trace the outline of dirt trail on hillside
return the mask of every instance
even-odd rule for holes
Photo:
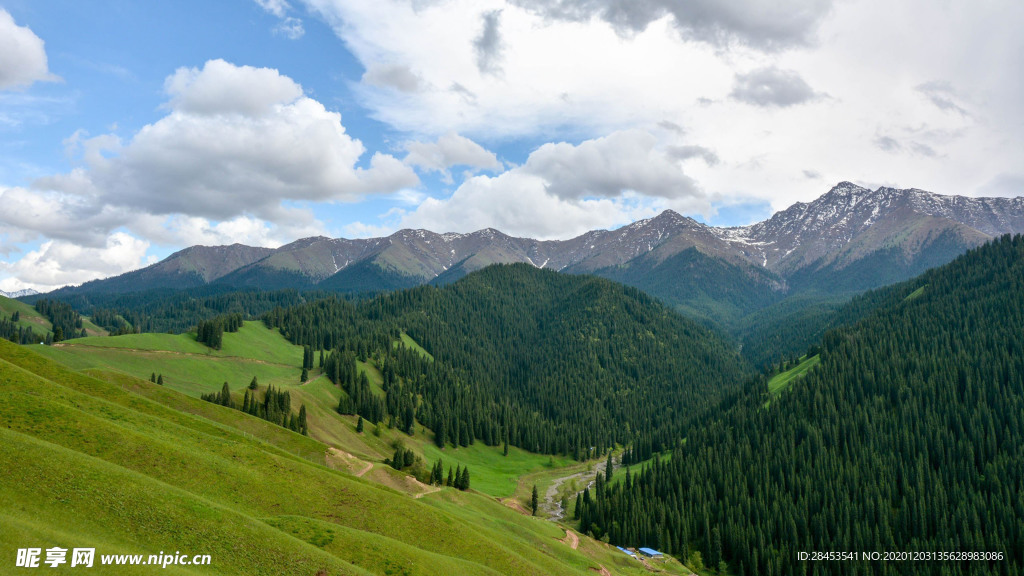
[[[566,511],[562,507],[561,502],[557,497],[559,489],[565,482],[575,479],[582,480],[588,480],[586,486],[569,496],[569,500],[574,500],[577,494],[582,493],[585,489],[593,486],[595,482],[594,479],[599,472],[603,474],[607,466],[607,460],[602,460],[591,470],[577,473],[557,479],[551,484],[545,493],[543,505],[543,510],[549,520],[555,521],[559,521],[563,519]],[[613,464],[616,468],[621,465],[621,455],[617,459],[613,459]]]
[[[579,541],[579,537],[572,531],[567,529],[565,539],[559,540],[564,543],[574,550],[578,549]]]
[[[612,576],[611,572],[605,567],[603,565],[599,565],[599,568],[589,568],[592,570],[596,572],[602,576]]]
[[[360,478],[373,468],[373,463],[364,461],[349,453],[333,447],[329,447],[326,455],[328,466],[337,469],[347,471]]]
[[[527,516],[531,516],[531,512],[527,509],[521,504],[513,497],[502,499],[498,499],[502,504],[522,514]]]
[[[110,351],[130,352],[136,354],[169,355],[200,358],[210,360],[233,360],[249,362],[262,365],[278,366],[290,368],[296,368],[288,364],[283,364],[250,357],[229,355],[218,355],[170,350],[127,348],[111,346],[100,346],[75,342],[68,347],[79,348],[89,348]],[[56,343],[52,345],[56,347],[61,347],[65,345],[64,343]]]

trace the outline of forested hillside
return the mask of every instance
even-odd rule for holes
[[[873,293],[853,306],[880,302],[882,307],[855,324],[826,334],[820,366],[776,396],[758,386],[706,426],[694,429],[668,462],[660,462],[608,487],[600,485],[578,510],[582,531],[609,536],[613,544],[653,546],[684,558],[700,552],[704,565],[716,567],[723,561],[734,574],[1018,574],[1024,565],[1024,358],[1024,237],[1001,238],[915,280]],[[832,551],[989,553],[1003,560],[799,562],[797,553]]]
[[[406,429],[415,419],[434,430],[438,444],[509,443],[535,452],[569,454],[582,457],[637,440],[661,450],[684,438],[695,419],[751,373],[736,351],[715,333],[681,317],[642,292],[594,277],[565,275],[525,265],[498,265],[479,271],[445,288],[421,287],[356,303],[333,298],[268,313],[264,320],[295,343],[326,351],[325,372],[348,391],[349,403],[338,408],[374,421],[389,417]],[[365,379],[356,377],[355,361],[373,358],[383,374],[386,400],[371,394]],[[433,355],[432,359],[396,344],[403,330]]]

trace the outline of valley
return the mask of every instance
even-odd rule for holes
[[[680,285],[649,261],[621,268],[621,284],[597,275],[560,273],[525,263],[493,264],[445,282],[350,296],[329,291],[196,289],[89,296],[0,298],[0,325],[24,345],[0,342],[0,384],[9,400],[4,406],[3,502],[16,512],[4,520],[5,539],[77,539],[115,553],[208,545],[222,573],[256,574],[467,573],[494,574],[786,574],[807,568],[792,552],[854,545],[865,550],[902,545],[1003,551],[1003,562],[946,565],[950,574],[1009,574],[1024,563],[1024,533],[1015,522],[1020,510],[1021,353],[1023,237],[1005,235],[906,281],[862,292],[808,291],[754,300],[742,268],[691,248],[665,260],[692,271]],[[690,293],[702,286],[703,311],[643,291],[639,285]],[[864,561],[838,573],[918,574],[914,565],[895,566]],[[130,327],[161,318],[194,325],[191,331],[137,332]],[[635,560],[615,547],[656,548],[667,558]]]

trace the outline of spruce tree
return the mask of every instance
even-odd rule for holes
[[[154,371],[151,375],[150,381],[153,383],[156,383],[156,374]]]
[[[539,497],[537,487],[536,485],[533,485],[532,491],[531,502],[531,514],[535,517],[537,514],[539,503]]]
[[[224,406],[232,408],[234,407],[231,398],[231,393],[230,388],[226,380],[223,385],[219,400],[219,403]]]
[[[307,368],[303,367],[302,370],[300,377],[300,382],[305,383],[308,379],[308,372]]]
[[[364,422],[362,416],[359,416],[356,427],[355,431],[358,433],[362,433],[364,430]]]
[[[253,378],[248,386],[249,390],[255,390],[258,388],[258,384],[257,377],[253,375]]]
[[[450,487],[454,485],[453,474],[452,468],[450,467],[449,466],[447,478],[445,484],[445,485]]]
[[[159,374],[156,382],[159,385],[163,385],[164,383],[163,379],[162,374]]]
[[[609,485],[611,483],[613,474],[613,459],[611,451],[609,451],[606,463],[606,468],[605,473],[606,481]]]

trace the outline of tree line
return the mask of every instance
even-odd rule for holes
[[[560,274],[524,265],[495,265],[442,288],[424,286],[360,301],[332,297],[288,308],[275,308],[262,317],[269,327],[278,328],[291,342],[325,352],[324,373],[345,390],[338,411],[356,414],[376,424],[383,420],[408,431],[416,421],[430,428],[438,445],[514,445],[536,453],[567,454],[582,459],[604,454],[612,447],[642,438],[656,450],[668,449],[685,433],[695,418],[752,371],[720,336],[680,316],[638,290],[593,277]],[[382,372],[384,396],[375,394],[361,366],[372,366]],[[432,360],[400,343],[404,331],[433,355]]]
[[[829,331],[822,340],[820,365],[777,395],[768,394],[764,376],[749,381],[745,392],[731,399],[731,405],[691,430],[684,443],[676,444],[667,463],[659,459],[614,484],[600,481],[590,494],[584,493],[577,511],[581,530],[619,545],[648,546],[737,575],[828,574],[1017,574],[1024,568],[1024,372],[1024,238],[1003,237],[913,281],[865,295],[885,304],[855,324]],[[1002,552],[1004,561],[801,563],[796,553],[834,550]]]

